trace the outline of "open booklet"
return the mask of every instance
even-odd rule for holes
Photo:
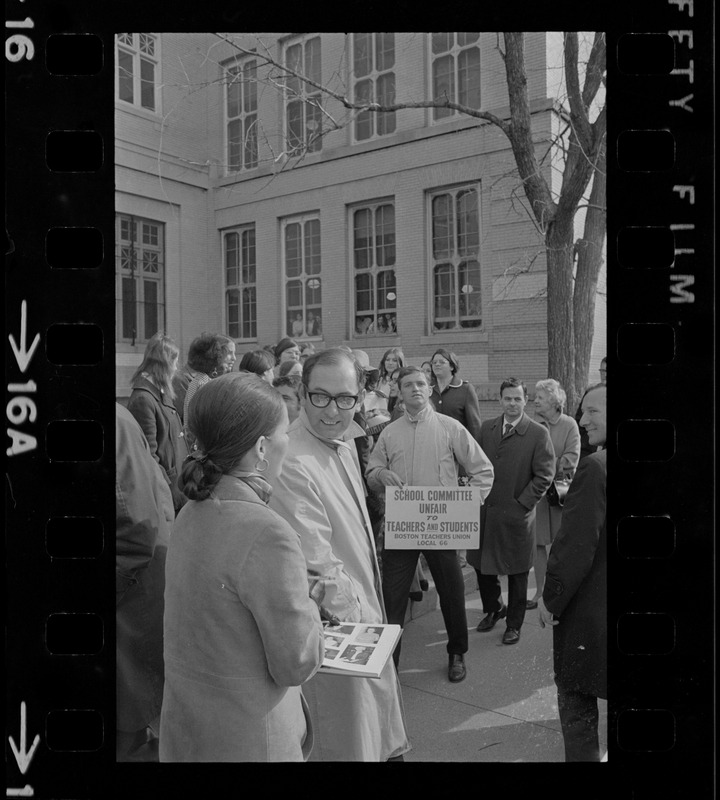
[[[326,624],[324,628],[325,648],[325,658],[319,671],[322,673],[361,677],[379,677],[392,653],[402,632],[401,626],[396,624],[342,623],[336,625]]]

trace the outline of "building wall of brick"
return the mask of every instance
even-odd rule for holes
[[[162,34],[162,101],[159,115],[117,103],[117,210],[165,223],[167,331],[176,340],[184,357],[191,339],[202,331],[226,329],[222,240],[224,232],[246,224],[255,224],[257,256],[258,338],[238,341],[238,353],[278,341],[285,333],[281,221],[300,214],[317,214],[321,223],[323,299],[323,337],[315,342],[318,348],[341,344],[364,349],[376,365],[387,348],[401,345],[409,362],[425,361],[439,345],[455,351],[461,359],[461,375],[475,384],[485,406],[495,408],[499,382],[510,373],[532,383],[547,376],[547,351],[544,252],[516,176],[512,153],[502,132],[485,121],[461,116],[435,124],[428,108],[398,111],[394,135],[355,142],[352,123],[325,136],[321,153],[294,160],[283,157],[283,99],[272,85],[258,85],[259,167],[229,174],[226,161],[224,66],[238,53],[209,34]],[[480,197],[483,327],[451,332],[432,332],[429,191],[467,183],[478,186]],[[358,204],[392,198],[396,213],[397,335],[361,337],[354,333],[352,238],[351,212]],[[537,152],[549,181],[557,183],[558,172],[544,156],[557,125],[549,98],[549,62],[557,56],[557,34],[531,33],[526,38],[526,62]],[[395,71],[398,100],[429,97],[430,50],[426,34],[397,34]],[[481,34],[481,92],[483,108],[501,117],[508,114],[505,75],[494,32]],[[322,34],[323,81],[349,97],[352,90],[347,68],[348,38],[341,34]],[[118,394],[122,397],[129,377],[142,356],[143,346],[118,345]],[[241,46],[249,49],[261,42],[280,60],[285,33],[235,36]],[[326,111],[343,124],[350,113],[337,101],[329,101]]]

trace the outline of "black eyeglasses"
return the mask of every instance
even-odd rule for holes
[[[359,399],[359,395],[351,395],[343,394],[335,396],[323,393],[311,392],[307,392],[308,396],[312,405],[319,408],[325,408],[334,400],[339,410],[349,410],[355,407]]]

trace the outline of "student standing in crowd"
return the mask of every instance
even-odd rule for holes
[[[336,348],[319,352],[305,361],[301,391],[302,413],[289,432],[289,451],[280,476],[276,479],[271,504],[298,532],[309,576],[318,579],[325,590],[323,605],[339,621],[386,623],[378,564],[353,437],[365,434],[353,419],[356,407],[364,398],[364,371],[351,354]],[[331,761],[373,761],[400,760],[410,748],[406,732],[399,683],[392,658],[378,679],[363,679],[318,673],[303,688],[314,721],[315,743],[312,760]]]
[[[586,390],[581,399],[575,415],[575,419],[579,426],[581,442],[580,459],[594,452],[598,449],[589,443],[587,431],[580,423],[582,415],[582,403],[588,390]],[[600,363],[599,371],[601,384],[606,384],[607,366],[607,357],[604,357]]]
[[[489,494],[493,481],[493,469],[491,463],[465,427],[450,417],[437,414],[430,403],[430,389],[424,372],[415,366],[402,368],[398,379],[399,391],[405,406],[404,416],[386,427],[382,432],[370,456],[367,474],[370,487],[381,491],[387,486],[439,486],[458,487],[456,462],[465,469],[470,485],[479,486],[482,500]],[[461,682],[466,676],[464,656],[468,648],[468,632],[465,605],[464,579],[455,550],[424,549],[424,554],[435,583],[448,636],[448,677],[451,682]],[[383,553],[383,590],[389,623],[404,624],[408,595],[420,553],[419,549],[385,549]],[[400,648],[399,642],[394,653],[395,664],[399,664]]]
[[[153,458],[144,434],[133,416],[122,406],[116,403],[116,704],[116,761],[158,761],[159,720],[163,693],[163,619],[166,555],[171,523],[175,516],[171,491],[158,464]]]
[[[274,378],[272,385],[282,396],[288,412],[289,424],[291,425],[299,415],[301,407],[300,405],[299,388],[301,381],[301,377],[294,375]]]
[[[176,513],[186,501],[176,484],[179,470],[188,451],[180,419],[174,404],[174,394],[172,379],[177,369],[179,351],[173,340],[161,333],[157,333],[148,341],[142,361],[133,376],[131,382],[133,387],[127,408],[139,424],[148,442],[151,453],[160,466],[173,496],[173,502]]]
[[[398,397],[397,382],[397,376],[400,370],[405,364],[405,358],[403,352],[400,348],[395,347],[387,350],[384,354],[379,365],[380,377],[376,391],[386,398],[388,402],[387,410],[391,414]]]
[[[323,585],[308,580],[297,532],[266,505],[272,491],[271,483],[281,468],[287,448],[288,417],[283,400],[271,386],[255,376],[235,373],[213,381],[197,394],[189,408],[189,424],[196,433],[198,448],[182,467],[181,487],[191,500],[174,524],[167,560],[165,608],[165,686],[160,729],[160,762],[258,761],[303,761],[312,747],[312,730],[299,687],[319,669],[325,653],[319,607]]]
[[[518,642],[526,611],[528,576],[535,552],[535,507],[555,476],[555,455],[547,429],[523,413],[528,398],[525,384],[515,378],[508,378],[500,386],[501,416],[483,423],[480,435],[480,445],[492,463],[495,477],[492,489],[481,509],[480,549],[467,551],[467,561],[475,568],[485,616],[476,627],[479,632],[491,631],[498,621],[507,615],[507,627],[502,639],[503,644],[511,645]],[[508,605],[502,603],[500,575],[508,575]]]
[[[286,336],[278,342],[274,349],[274,353],[276,361],[275,377],[279,377],[278,370],[280,365],[288,361],[300,361],[301,350],[296,341]]]
[[[599,715],[597,698],[607,698],[607,555],[606,514],[607,434],[606,385],[600,384],[588,389],[583,400],[581,424],[587,431],[590,446],[602,448],[581,460],[565,501],[561,527],[550,552],[544,589],[538,606],[540,625],[553,625],[553,654],[559,713],[563,734],[566,761],[600,761],[598,734]]]
[[[245,372],[256,374],[268,383],[272,384],[274,376],[274,361],[272,356],[267,350],[260,349],[245,353],[242,357],[239,364],[239,370]]]
[[[187,424],[189,403],[196,392],[211,380],[232,371],[236,358],[236,352],[235,341],[222,334],[204,333],[193,342],[195,346],[188,358],[188,363],[196,372],[187,389],[184,402],[183,415],[186,436],[189,450],[193,447],[194,437]]]
[[[580,449],[580,435],[576,421],[562,411],[566,401],[566,394],[558,382],[552,378],[536,382],[534,404],[538,421],[548,429],[556,458],[556,467],[555,480],[571,480],[579,459]],[[527,600],[527,609],[533,609],[537,607],[545,578],[547,559],[547,551],[560,527],[562,508],[558,505],[550,505],[547,493],[539,501],[536,508],[536,547],[534,565],[536,587],[534,598]]]

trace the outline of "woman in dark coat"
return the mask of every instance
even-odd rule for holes
[[[139,424],[149,444],[151,453],[160,466],[173,495],[173,501],[176,513],[186,501],[177,486],[178,472],[188,451],[180,419],[174,404],[175,397],[172,379],[177,370],[179,351],[173,340],[158,332],[148,342],[143,359],[132,378],[133,389],[127,407]]]
[[[475,440],[479,442],[481,423],[478,398],[475,390],[471,383],[458,378],[459,360],[455,354],[441,348],[434,352],[430,361],[436,384],[432,385],[431,400],[436,411],[449,416],[461,422],[471,434]]]

